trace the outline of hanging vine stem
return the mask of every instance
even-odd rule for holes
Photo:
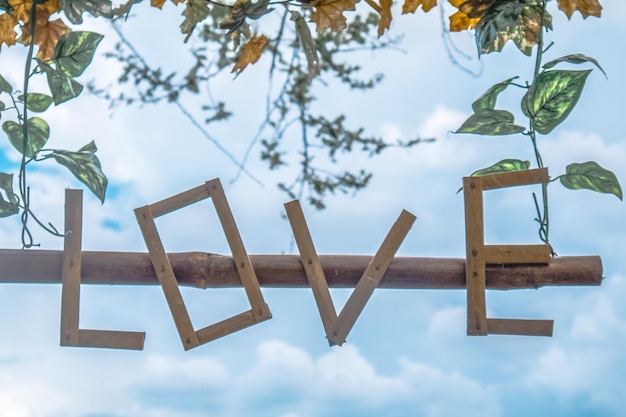
[[[533,198],[537,212],[537,218],[535,219],[539,224],[539,236],[542,242],[550,246],[553,256],[556,255],[551,246],[549,240],[549,213],[548,190],[548,183],[541,184],[542,190],[542,204],[543,208],[541,209],[535,193],[533,193]],[[541,29],[537,45],[537,51],[533,76],[533,81],[531,87],[535,85],[541,70],[541,67],[544,50],[544,28],[545,16],[547,4],[547,0],[541,0],[541,18],[540,25]],[[544,168],[543,160],[538,147],[534,119],[530,116],[530,128],[528,134],[531,140],[538,168]]]
[[[30,208],[30,187],[28,187],[26,177],[26,166],[33,158],[27,158],[27,154],[29,138],[28,123],[28,91],[31,72],[31,64],[33,57],[36,26],[36,9],[38,5],[43,3],[48,0],[33,0],[29,16],[30,33],[31,39],[26,58],[24,73],[23,96],[23,111],[19,118],[22,124],[22,154],[19,172],[19,186],[20,196],[23,204],[22,209],[21,221],[22,225],[21,236],[22,249],[26,249],[41,246],[34,243],[32,235],[28,227],[28,221],[30,217],[47,232],[58,237],[63,237],[64,234],[59,233],[55,227],[50,223],[46,226],[33,214]],[[14,103],[17,110],[17,103]]]

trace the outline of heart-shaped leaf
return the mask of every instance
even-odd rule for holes
[[[96,48],[103,37],[103,35],[91,32],[83,31],[71,31],[60,37],[56,45],[53,57],[53,61],[56,63],[57,69],[62,71],[72,77],[76,77],[80,76],[91,62],[93,58]]]
[[[504,90],[518,77],[516,76],[494,85],[476,100],[472,105],[474,112],[478,112],[482,110],[494,110],[496,103],[498,95]]]
[[[100,201],[104,204],[106,189],[109,181],[102,171],[100,162],[95,153],[97,150],[96,144],[92,141],[77,151],[53,150],[51,154],[47,155],[46,158],[53,158],[60,164],[68,168],[73,175],[80,181],[85,184]]]
[[[83,86],[63,71],[54,68],[42,61],[38,61],[40,67],[46,74],[48,83],[55,105],[65,102],[78,96],[83,91]]]
[[[0,190],[4,192],[4,195],[0,192],[0,217],[7,217],[18,213],[19,209],[19,199],[17,195],[13,192],[13,188],[12,184],[13,180],[13,175],[0,172]]]
[[[483,176],[497,174],[499,173],[516,171],[527,170],[530,168],[530,161],[524,160],[526,161],[515,159],[504,159],[491,166],[475,171],[470,176]],[[462,186],[457,192],[457,194],[462,190]]]
[[[533,123],[536,131],[542,134],[547,134],[566,119],[577,103],[580,97],[587,78],[591,70],[578,71],[555,70],[541,72],[522,100],[522,110],[524,114],[533,119]]]
[[[621,201],[623,198],[622,190],[618,180],[614,173],[601,167],[600,165],[593,161],[582,163],[572,163],[566,167],[566,173],[559,178],[563,186],[572,190],[586,189],[602,193],[608,193],[616,195]]]
[[[24,153],[23,130],[23,126],[13,121],[7,121],[3,123],[2,127],[11,143],[19,152],[24,154],[27,158],[33,158],[43,147],[49,138],[50,132],[48,124],[42,119],[38,117],[33,117],[28,119],[27,123],[28,127],[28,140],[26,144],[26,148]]]
[[[28,93],[26,102],[28,109],[34,112],[42,112],[46,110],[53,102],[53,98],[45,94],[35,93]],[[18,99],[24,101],[24,94],[18,96]]]
[[[0,92],[6,92],[8,93],[12,92],[12,87],[0,74]]]
[[[470,116],[455,133],[468,133],[493,136],[498,135],[508,135],[522,132],[526,129],[523,126],[515,125],[513,114],[505,110],[481,110]]]

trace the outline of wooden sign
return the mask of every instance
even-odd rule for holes
[[[66,190],[65,237],[63,251],[40,251],[0,250],[0,283],[62,283],[61,345],[139,350],[143,348],[145,333],[79,329],[80,284],[161,285],[184,349],[188,350],[271,318],[271,314],[259,287],[311,287],[329,345],[343,344],[375,290],[379,288],[418,289],[465,289],[467,293],[467,335],[507,334],[542,336],[552,336],[553,320],[489,319],[486,313],[486,288],[507,289],[536,288],[547,285],[600,285],[603,277],[601,259],[596,256],[551,258],[548,245],[486,245],[484,241],[483,191],[544,182],[549,180],[547,168],[463,179],[466,229],[466,259],[395,257],[396,253],[415,221],[415,215],[403,210],[374,256],[318,255],[298,200],[284,204],[300,255],[248,255],[245,249],[219,179],[214,179],[182,193],[134,210],[149,253],[85,252],[81,250],[82,220],[82,190]],[[154,219],[206,199],[212,200],[233,257],[196,252],[189,254],[166,254]],[[250,304],[250,310],[198,330],[193,327],[178,285],[189,285],[202,288],[243,287]],[[328,287],[353,287],[354,291],[338,315]]]

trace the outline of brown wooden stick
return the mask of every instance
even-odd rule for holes
[[[511,290],[528,288],[534,289],[546,286],[601,286],[603,274],[602,260],[599,256],[555,257],[549,265],[487,265],[487,289]],[[466,289],[464,258],[395,257],[377,288],[402,289]],[[82,284],[121,285],[159,285],[147,252],[98,252],[82,251]],[[224,288],[241,287],[241,281],[231,257],[201,252],[167,253],[180,285],[202,288]],[[38,283],[61,284],[61,277],[63,251],[40,250],[0,249],[0,283]],[[249,255],[261,287],[294,288],[310,288],[299,255]],[[371,260],[372,255],[318,255],[330,288],[354,288]]]

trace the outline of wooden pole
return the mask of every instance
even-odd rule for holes
[[[555,257],[549,265],[486,265],[486,288],[491,289],[507,290],[553,286],[588,286],[601,284],[603,271],[600,256]],[[400,289],[466,289],[465,259],[449,258],[395,257],[377,288]],[[123,285],[159,285],[158,281],[147,253],[121,252],[96,252],[82,251],[82,284]],[[180,285],[202,288],[216,288],[241,287],[241,281],[231,257],[199,252],[167,254]],[[35,284],[46,283],[61,284],[63,251],[0,249],[0,283]],[[299,255],[249,255],[261,287],[310,288]],[[329,287],[340,288],[354,288],[371,260],[373,256],[331,255],[319,255]]]

